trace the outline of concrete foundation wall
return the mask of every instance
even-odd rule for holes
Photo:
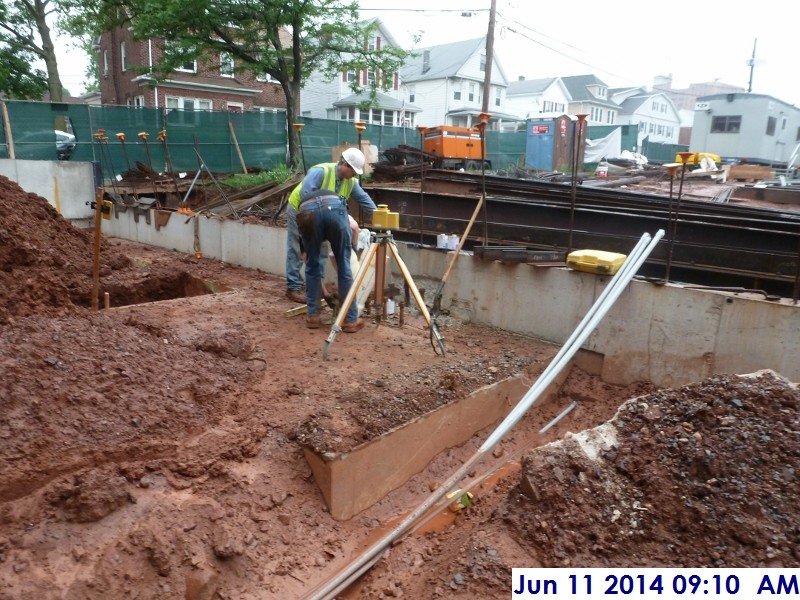
[[[702,379],[713,373],[747,373],[768,367],[793,381],[800,381],[800,306],[739,297],[728,294],[632,281],[583,348],[604,355],[601,375],[606,381],[623,384],[647,378],[660,386],[674,386]],[[546,268],[523,264],[513,265],[482,261],[465,254],[460,256],[445,285],[443,304],[456,317],[561,344],[566,340],[611,278],[559,268]],[[136,224],[130,211],[102,222],[104,234],[193,253],[196,227],[202,255],[279,275],[284,275],[286,229],[212,218],[172,214],[167,224],[158,231],[141,216]],[[396,244],[418,288],[424,288],[429,302],[449,264],[451,253]],[[402,277],[395,268],[394,281],[400,285]]]
[[[93,211],[87,203],[93,201],[95,197],[93,167],[90,162],[84,162],[0,159],[0,174],[16,182],[25,190],[43,197],[66,219],[75,220],[92,219]]]

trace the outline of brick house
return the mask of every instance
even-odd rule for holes
[[[231,56],[222,53],[187,63],[164,80],[156,82],[148,72],[148,68],[157,65],[162,55],[163,40],[157,39],[135,40],[130,29],[118,28],[101,35],[97,43],[101,100],[102,105],[122,105],[153,108],[178,108],[186,110],[225,110],[236,111],[266,109],[286,109],[286,101],[281,87],[268,76],[254,77],[250,71],[237,71],[238,66]]]

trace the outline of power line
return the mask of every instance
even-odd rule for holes
[[[633,82],[633,80],[619,75],[591,64],[569,55],[554,48],[506,25],[505,24],[504,28],[518,35],[557,54],[586,66],[592,69],[609,75],[613,77]]]

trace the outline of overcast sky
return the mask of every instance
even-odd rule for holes
[[[531,79],[593,73],[612,87],[651,86],[655,76],[672,74],[674,88],[715,80],[747,88],[750,75],[749,62],[757,38],[753,92],[771,95],[800,107],[800,72],[796,47],[798,10],[793,0],[762,0],[745,6],[739,3],[634,3],[629,0],[610,0],[597,4],[526,0],[497,0],[497,19],[495,31],[495,54],[510,82],[521,76]],[[490,0],[361,0],[363,18],[380,17],[399,44],[408,49],[412,48],[414,35],[421,36],[417,48],[479,37],[488,32]],[[59,42],[59,65],[63,83],[74,95],[83,92],[85,62]]]
[[[686,87],[690,84],[718,80],[747,89],[750,73],[749,61],[757,37],[753,92],[768,94],[800,107],[800,72],[796,48],[798,8],[794,0],[761,0],[751,4],[709,2],[635,3],[628,0],[608,0],[598,3],[521,0],[497,0],[497,17],[495,31],[495,54],[511,82],[521,76],[531,79],[593,73],[612,87],[651,85],[655,76],[673,74],[673,87]],[[488,30],[490,0],[361,0],[363,17],[379,17],[400,44],[408,48],[413,34],[421,34],[420,47],[484,36]],[[462,17],[461,12],[473,12],[473,16]]]

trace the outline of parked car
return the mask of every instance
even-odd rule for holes
[[[58,160],[69,160],[76,146],[76,137],[72,134],[59,130],[54,130],[56,138],[56,142],[57,156]]]

